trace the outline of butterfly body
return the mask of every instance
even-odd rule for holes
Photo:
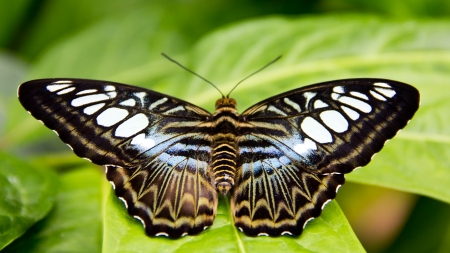
[[[212,155],[211,153],[212,160],[211,165],[214,175],[215,182],[217,190],[225,196],[232,187],[233,187],[237,170],[238,147],[236,142],[237,134],[237,130],[240,124],[239,115],[236,108],[236,102],[232,99],[225,98],[217,100],[216,104],[216,110],[213,116],[213,125],[215,130],[212,136]]]
[[[320,214],[326,203],[335,198],[337,190],[345,181],[344,174],[367,164],[371,159],[413,116],[419,106],[419,93],[414,87],[396,81],[380,79],[350,79],[327,82],[300,88],[267,99],[238,114],[235,99],[226,97],[218,100],[213,114],[188,102],[150,90],[112,82],[78,79],[42,79],[26,82],[19,87],[19,100],[32,115],[58,134],[61,139],[79,156],[106,167],[106,177],[113,185],[116,195],[126,204],[129,214],[143,222],[147,235],[154,236],[164,235],[175,238],[189,234],[197,234],[212,225],[217,210],[218,192],[226,194],[230,191],[231,210],[235,226],[248,235],[300,235],[307,222]]]

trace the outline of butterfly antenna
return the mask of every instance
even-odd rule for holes
[[[282,56],[282,55],[279,56],[275,58],[275,59],[268,63],[264,66],[258,70],[254,72],[237,83],[231,90],[227,95],[226,97],[228,98],[231,93],[238,85],[252,76],[258,73],[274,63],[279,60]]]
[[[219,92],[222,96],[223,99],[225,97],[223,93],[218,89],[216,85],[214,85],[214,84],[203,77],[189,69],[181,64],[164,53],[161,53],[161,55],[168,59],[170,61],[176,64],[187,71],[191,73],[200,78],[206,82],[212,85],[215,89],[219,91]]]

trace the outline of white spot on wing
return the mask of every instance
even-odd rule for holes
[[[49,85],[46,87],[48,91],[53,92],[66,88],[70,86],[70,84],[57,84],[57,82],[53,82],[55,83]]]
[[[314,109],[316,109],[328,107],[328,104],[325,103],[321,100],[316,100],[314,103]]]
[[[133,138],[130,144],[137,146],[138,149],[142,151],[145,151],[151,148],[155,145],[155,141],[154,140],[149,138],[147,139],[144,133],[138,135]]]
[[[90,162],[92,162],[92,160],[88,158],[84,157],[81,158],[84,159]]]
[[[340,95],[336,93],[332,93],[331,96],[332,99],[334,100],[338,100],[341,95]]]
[[[97,89],[87,89],[89,90],[84,90],[76,93],[76,95],[88,94],[97,92]]]
[[[165,96],[164,98],[160,99],[153,103],[149,106],[149,110],[153,110],[155,108],[159,105],[164,103],[168,100]]]
[[[139,98],[142,106],[144,103],[144,99],[146,95],[146,93],[144,92],[136,92],[132,94],[135,94],[133,95]]]
[[[301,109],[299,105],[288,98],[284,98],[284,102],[289,105],[294,109],[299,112],[301,112]]]
[[[123,197],[119,197],[119,198],[124,204],[127,209],[128,209],[128,205],[126,201]]]
[[[303,226],[303,229],[306,227],[307,223],[314,219],[314,217],[311,217],[307,220],[306,220]]]
[[[185,232],[180,236],[183,237],[187,235],[189,234],[186,232]]]
[[[172,109],[166,111],[165,114],[169,114],[179,111],[183,111],[185,110],[183,106],[179,105],[181,106],[178,106]]]
[[[107,91],[114,91],[117,89],[115,87],[111,85],[108,85],[104,87],[104,90]]]
[[[328,110],[321,113],[320,112],[320,117],[325,124],[330,128],[336,132],[339,133],[345,132],[348,128],[349,125],[347,121],[342,115],[342,114],[335,110]]]
[[[100,103],[98,104],[97,104],[84,108],[83,113],[88,114],[86,115],[91,115],[93,114],[102,108],[105,104],[106,103]]]
[[[169,237],[169,235],[168,234],[164,232],[160,232],[160,233],[155,234],[155,236],[162,236]]]
[[[135,100],[130,98],[130,99],[124,101],[120,103],[120,105],[129,106],[134,106],[136,105],[136,101]]]
[[[292,233],[288,231],[284,231],[280,234],[283,235],[292,235]]]
[[[115,191],[115,189],[116,187],[113,181],[110,181],[110,183],[112,186]]]
[[[105,94],[97,94],[93,95],[89,95],[76,98],[72,100],[71,105],[75,107],[77,107],[88,104],[105,100],[108,100],[109,98],[110,97]]]
[[[376,91],[382,94],[387,97],[391,98],[395,96],[396,92],[395,91],[391,89],[379,88],[375,87],[377,88],[374,88]]]
[[[315,96],[316,96],[317,93],[313,92],[306,92],[302,95],[306,98],[305,108],[308,108],[308,105],[311,99]]]
[[[134,215],[133,217],[141,222],[144,228],[146,227],[146,225],[144,221],[141,217]]]
[[[115,98],[117,96],[117,92],[109,92],[106,94],[110,97],[108,98]]]
[[[341,106],[341,107],[346,114],[353,120],[357,120],[359,117],[360,116],[359,113],[345,106]]]
[[[389,85],[386,83],[378,82],[373,84],[376,86],[378,86],[387,88],[391,88],[393,87]]]
[[[58,136],[59,136],[58,132],[54,130],[51,130]]]
[[[271,111],[279,115],[283,116],[287,116],[287,114],[275,107],[271,105],[270,105],[267,110],[270,111]]]
[[[337,193],[339,189],[340,189],[342,185],[338,185],[336,188],[336,191],[335,192]]]
[[[117,123],[125,118],[129,113],[127,110],[119,108],[112,107],[107,109],[97,116],[96,121],[97,119],[97,124],[98,124],[105,127],[109,127]]]
[[[341,86],[337,86],[333,88],[333,92],[340,93],[341,94],[345,93],[344,88]]]
[[[120,124],[117,128],[114,134],[118,137],[129,137],[139,132],[147,127],[149,123],[148,117],[141,113],[135,115],[129,119]]]
[[[303,143],[299,144],[296,144],[294,147],[294,151],[301,155],[308,155],[312,150],[316,150],[317,148],[315,142],[308,138],[305,138]]]
[[[69,93],[75,90],[75,87],[69,87],[71,88],[67,88],[58,92],[57,91],[57,95],[60,95]]]
[[[370,94],[375,98],[382,101],[386,101],[387,99],[381,95],[374,91],[370,90]]]
[[[351,106],[358,109],[363,112],[367,113],[371,112],[372,108],[370,105],[362,101],[361,100],[346,96],[342,96],[337,100],[343,103]]]
[[[320,143],[327,143],[332,142],[332,137],[329,131],[321,124],[317,121],[311,117],[306,117],[301,124],[301,129],[310,137],[316,141]]]
[[[327,204],[332,200],[330,199],[328,199],[328,200],[324,202],[321,208],[323,210]]]
[[[352,91],[349,93],[353,96],[361,98],[365,100],[369,100],[368,96],[362,93],[354,91]]]
[[[266,233],[259,233],[258,236],[270,236]]]
[[[52,82],[55,84],[70,84],[74,82],[71,80],[59,80],[61,81]]]

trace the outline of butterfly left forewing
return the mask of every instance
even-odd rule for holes
[[[112,82],[80,79],[43,79],[26,82],[20,86],[18,91],[20,103],[35,117],[59,135],[62,141],[69,145],[78,156],[86,158],[99,165],[109,164],[123,166],[134,166],[147,157],[154,155],[160,149],[177,141],[179,137],[189,133],[195,135],[191,131],[210,115],[207,111],[181,100],[159,93],[141,88]]]
[[[336,189],[344,182],[344,174],[367,164],[375,153],[379,152],[385,142],[393,137],[412,117],[418,108],[419,102],[419,92],[409,85],[394,81],[379,79],[347,79],[313,85],[290,91],[268,99],[253,106],[242,113],[238,141],[240,157],[235,189],[232,194],[233,213],[236,225],[249,235],[265,234],[276,236],[284,233],[297,235],[301,233],[303,225],[309,219],[318,216],[324,203],[335,196]]]
[[[77,155],[100,165],[107,165],[107,176],[114,186],[116,195],[124,201],[130,214],[142,221],[148,235],[162,235],[176,238],[188,234],[196,234],[212,224],[217,209],[217,193],[213,185],[209,167],[211,140],[211,129],[205,121],[211,114],[196,106],[175,98],[159,93],[141,88],[112,82],[80,79],[43,79],[26,82],[20,86],[18,92],[20,102],[32,115],[58,134],[61,139],[70,146]]]

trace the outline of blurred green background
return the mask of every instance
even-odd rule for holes
[[[450,18],[450,1],[442,0],[371,1],[355,0],[279,1],[233,0],[202,1],[198,0],[130,1],[108,0],[89,1],[49,0],[0,0],[0,195],[5,197],[0,202],[0,248],[5,252],[181,252],[187,250],[211,252],[251,252],[260,249],[278,251],[306,251],[433,252],[450,252],[450,127]],[[219,94],[207,84],[164,59],[159,52],[166,53],[213,82],[225,93],[239,80],[279,55],[284,55],[279,62],[239,86],[233,95],[238,102],[240,111],[265,98],[303,85],[340,78],[371,77],[394,79],[412,84],[421,91],[422,101],[420,110],[405,130],[389,143],[370,165],[348,176],[348,182],[340,190],[337,200],[324,210],[324,216],[309,224],[300,238],[247,238],[233,229],[226,200],[222,199],[215,225],[202,235],[175,240],[144,237],[140,224],[127,217],[123,205],[114,198],[100,168],[78,158],[51,132],[26,113],[17,101],[16,90],[20,83],[30,79],[54,77],[75,77],[107,80],[139,85],[190,101],[211,111]],[[346,225],[345,216],[352,227]]]

